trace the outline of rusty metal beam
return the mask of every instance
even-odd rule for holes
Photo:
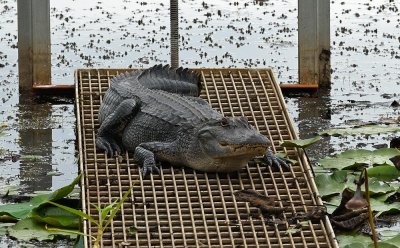
[[[36,93],[42,94],[45,95],[53,95],[71,97],[73,98],[75,93],[75,86],[74,84],[62,85],[40,85],[34,84],[32,87],[33,91]]]

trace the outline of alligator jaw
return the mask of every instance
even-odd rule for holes
[[[220,156],[215,157],[215,159],[221,159],[231,157],[240,157],[244,156],[249,157],[253,156],[253,157],[257,156],[261,156],[265,154],[267,149],[269,146],[266,144],[237,144],[231,145],[233,144],[227,145],[222,145],[220,144],[226,152]]]

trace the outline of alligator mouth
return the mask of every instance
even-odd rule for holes
[[[269,146],[266,144],[228,144],[220,143],[220,146],[227,152],[223,155],[219,157],[237,157],[245,155],[250,156],[260,156],[265,154],[267,149]]]

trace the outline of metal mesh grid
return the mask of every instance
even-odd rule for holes
[[[125,202],[103,237],[101,244],[105,247],[264,247],[337,247],[331,227],[327,219],[304,226],[301,232],[285,233],[290,224],[272,224],[258,215],[258,210],[243,202],[237,202],[233,194],[236,190],[253,189],[279,200],[281,207],[288,207],[294,213],[285,213],[284,217],[288,219],[294,214],[311,210],[313,204],[322,204],[318,196],[309,166],[302,151],[277,147],[278,141],[297,138],[291,123],[279,88],[270,69],[196,69],[201,73],[204,89],[201,96],[226,116],[247,116],[250,122],[273,142],[273,150],[287,152],[290,157],[300,161],[299,165],[292,166],[290,171],[278,171],[253,163],[238,172],[227,174],[206,173],[195,171],[189,168],[161,167],[161,175],[152,175],[143,180],[140,176],[139,169],[127,153],[123,159],[107,158],[104,153],[96,150],[94,141],[98,124],[98,109],[112,77],[129,69],[81,69],[76,71],[76,94],[78,122],[78,133],[81,170],[85,173],[82,182],[82,191],[83,207],[87,213],[98,218],[97,212],[91,204],[103,205],[108,204],[119,198],[135,183],[131,196]],[[97,233],[96,227],[87,222],[83,230],[88,234],[93,235]],[[131,226],[137,227],[137,233],[132,235],[128,231]],[[86,247],[92,247],[91,243],[86,239]]]

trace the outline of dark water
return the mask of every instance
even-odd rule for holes
[[[361,122],[396,120],[399,115],[399,109],[390,107],[391,102],[400,100],[400,34],[399,2],[386,0],[359,0],[355,1],[331,1],[332,90],[319,98],[296,97],[286,99],[290,111],[302,137],[308,137],[319,131],[332,127],[342,127]],[[54,84],[74,83],[73,75],[74,69],[88,67],[148,67],[156,63],[169,63],[169,2],[159,0],[147,1],[53,0],[51,4],[52,56],[52,74]],[[297,1],[237,1],[219,0],[209,1],[181,0],[180,5],[181,65],[189,67],[273,67],[280,82],[297,82]],[[35,155],[39,157],[33,161],[0,161],[0,190],[8,189],[11,184],[15,193],[54,190],[72,181],[77,172],[77,162],[75,150],[75,127],[74,106],[66,103],[52,104],[18,94],[17,47],[17,17],[15,0],[0,0],[0,122],[9,125],[6,129],[7,136],[0,137],[0,148],[7,154]],[[312,160],[340,150],[357,147],[372,148],[376,145],[386,145],[395,134],[362,137],[328,138],[308,152]]]

